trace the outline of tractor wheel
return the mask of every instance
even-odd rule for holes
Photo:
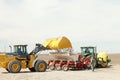
[[[8,67],[8,72],[15,73],[16,73],[20,72],[21,68],[21,65],[19,61],[17,60],[13,60],[9,62]]]
[[[57,71],[60,71],[62,68],[58,65],[55,66]]]
[[[101,64],[102,69],[103,68],[107,67],[108,63],[106,62],[105,62]]]
[[[68,71],[69,69],[70,68],[65,65],[64,64],[62,68],[64,71]]]
[[[51,65],[49,65],[49,69],[51,70],[55,70],[55,66]]]
[[[47,68],[47,66],[46,62],[42,60],[38,60],[35,65],[34,68],[35,66],[35,71],[38,72],[45,72]]]
[[[32,72],[35,72],[35,68],[33,67],[34,68],[30,68],[28,69]]]

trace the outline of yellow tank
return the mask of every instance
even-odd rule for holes
[[[102,61],[102,58],[104,62],[107,62],[108,56],[109,55],[105,52],[100,52],[99,54],[98,52],[97,59],[98,57],[99,61]]]
[[[63,36],[61,37],[60,37],[48,39],[44,42],[43,43],[42,45],[45,47],[49,48],[53,50],[58,49],[68,48],[72,48],[72,46],[70,40]]]
[[[99,62],[101,62],[100,66],[101,64],[101,67],[107,67],[108,63],[107,59],[108,61],[108,56],[106,52],[100,52],[99,54],[98,52],[97,58]]]

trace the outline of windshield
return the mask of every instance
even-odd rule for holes
[[[22,46],[18,45],[20,46],[14,46],[15,52],[19,54],[19,53],[23,54],[26,54],[27,53],[26,46]]]
[[[82,50],[82,53],[94,53],[94,48],[87,47],[83,47],[85,48],[82,48],[81,52]]]

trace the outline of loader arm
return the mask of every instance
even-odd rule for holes
[[[31,53],[30,51],[30,54],[34,54],[38,53],[38,52],[43,50],[47,50],[48,48],[43,46],[42,44],[36,44],[36,46],[34,50],[33,49]]]

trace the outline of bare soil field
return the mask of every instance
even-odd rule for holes
[[[120,54],[109,54],[109,58],[112,60],[111,63],[111,64],[115,65],[113,64],[119,64],[120,66]]]
[[[45,72],[31,72],[27,69],[21,69],[23,70],[19,73],[8,73],[5,69],[1,68],[0,69],[0,80],[120,80],[120,54],[110,54],[109,57],[112,61],[108,66],[107,68],[98,68],[94,70],[96,71],[92,72],[91,70],[82,70],[70,71],[72,70],[66,71],[52,71],[48,70]],[[44,55],[43,57],[45,57]]]

